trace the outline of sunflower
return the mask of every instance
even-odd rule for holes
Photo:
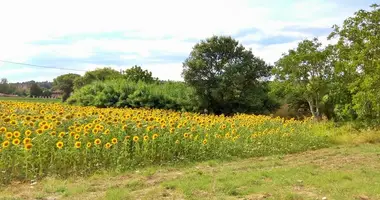
[[[127,135],[126,137],[125,135],[125,140],[127,140],[127,142],[130,138],[131,137]]]
[[[75,136],[76,133],[75,132],[71,132],[68,134],[72,137]]]
[[[108,149],[112,146],[109,142],[105,144],[105,148]]]
[[[13,138],[12,144],[15,145],[19,145],[20,143],[20,139],[16,138],[14,140]]]
[[[110,133],[110,130],[108,129],[106,130],[105,130],[104,134],[106,134],[106,135]]]
[[[160,135],[157,134],[153,134],[152,139],[154,140]]]
[[[31,116],[26,116],[25,119],[26,121],[30,121],[32,119]]]
[[[2,132],[6,132],[8,130],[4,127],[1,127],[0,130],[0,134]]]
[[[74,131],[75,129],[75,127],[73,126],[69,126],[69,131]]]
[[[179,144],[181,142],[178,140],[176,140],[175,144]]]
[[[127,129],[127,125],[123,125],[122,128],[122,130],[126,131]]]
[[[62,143],[64,142],[60,141],[56,143],[57,148],[62,149],[64,144]]]
[[[24,145],[24,149],[26,150],[30,150],[31,149],[33,145],[30,143],[28,143]]]
[[[51,136],[56,136],[57,132],[56,134],[56,131],[53,131],[51,132],[50,133]]]
[[[117,138],[114,138],[111,140],[112,144],[117,144],[118,142]]]
[[[74,130],[78,133],[80,133],[82,131],[81,127],[78,127]]]
[[[170,128],[170,133],[174,133],[175,129],[174,128]]]
[[[26,138],[23,140],[23,144],[27,144],[31,142],[31,138]]]
[[[139,138],[138,136],[134,136],[133,139],[134,142],[136,142],[140,139]]]
[[[2,145],[3,148],[7,148],[10,144],[11,143],[7,140],[3,142]]]
[[[54,123],[58,126],[59,126],[63,123],[61,121],[57,121]]]
[[[13,135],[13,133],[11,132],[7,132],[6,134],[6,138],[9,139],[11,139]]]
[[[15,120],[11,120],[13,121],[10,121],[11,126],[12,125],[16,125],[17,122]]]
[[[95,127],[92,131],[93,134],[97,134],[99,131],[100,130],[96,128]]]
[[[143,138],[144,141],[148,141],[149,137],[150,136],[145,135]]]
[[[29,126],[34,127],[35,124],[32,120],[30,123],[29,121]]]
[[[43,130],[41,129],[37,129],[36,132],[38,135],[42,134],[43,132]]]
[[[76,139],[74,140],[78,140],[80,137],[80,135],[79,134],[75,134],[74,138]]]
[[[96,145],[100,145],[101,144],[101,140],[99,139],[95,139],[94,144]]]
[[[189,137],[189,133],[184,133],[184,137],[187,138]]]
[[[142,124],[140,123],[139,122],[136,126],[139,128],[142,128]]]
[[[58,136],[59,137],[61,138],[64,137],[65,133],[66,132],[60,132]]]
[[[78,149],[81,147],[81,142],[77,141],[77,143],[76,141],[74,147]]]
[[[92,144],[91,142],[88,142],[86,146],[88,147],[86,148],[90,148]]]
[[[207,144],[207,139],[204,139],[202,143],[205,145]]]

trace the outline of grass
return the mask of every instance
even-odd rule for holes
[[[64,180],[57,178],[46,178],[35,184],[15,182],[0,189],[0,199],[145,199],[283,199],[288,200],[321,199],[325,197],[329,199],[380,199],[380,172],[378,168],[380,164],[380,144],[347,144],[329,148],[288,155],[281,155],[221,162],[217,160],[199,163],[194,163],[187,166],[167,167],[151,167],[120,174],[101,173],[85,178],[71,178]]]
[[[0,97],[0,101],[11,101],[28,102],[45,103],[58,103],[62,101],[59,99],[51,99],[37,98],[21,97]]]

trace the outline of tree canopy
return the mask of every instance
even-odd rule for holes
[[[227,36],[213,36],[195,45],[190,55],[183,64],[183,70],[182,75],[186,83],[195,88],[200,101],[200,107],[217,114],[225,113],[228,114],[239,112],[246,112],[261,113],[266,111],[265,103],[267,95],[263,81],[269,77],[271,66],[267,64],[261,59],[254,56],[251,50],[247,50],[237,41],[231,37]]]
[[[337,38],[338,42],[336,45],[338,59],[337,60],[336,71],[345,81],[344,85],[351,94],[352,96],[352,103],[347,103],[344,107],[352,107],[361,119],[380,119],[380,94],[379,90],[380,86],[380,5],[374,4],[370,7],[373,9],[368,11],[364,10],[356,11],[353,17],[350,17],[344,21],[342,26],[334,25],[334,31],[330,34],[329,38]]]
[[[77,79],[74,84],[74,88],[77,89],[78,89],[95,81],[102,81],[116,79],[121,78],[122,76],[120,72],[109,67],[105,67],[103,68],[98,68],[92,71],[87,71],[82,77]]]
[[[147,83],[152,83],[156,81],[158,81],[158,79],[153,77],[151,72],[147,70],[144,70],[139,66],[136,65],[128,69],[126,69],[123,73],[123,77],[129,81],[137,82],[140,81]]]
[[[56,89],[62,90],[63,92],[62,100],[63,102],[67,100],[74,89],[74,84],[81,76],[77,74],[68,73],[70,74],[66,74],[56,77],[53,82],[53,87]]]
[[[280,84],[277,84],[279,90],[283,91],[286,97],[287,98],[298,97],[303,99],[308,103],[310,111],[314,117],[319,118],[321,115],[321,108],[323,103],[326,99],[328,94],[329,82],[331,81],[332,71],[332,65],[328,62],[329,50],[321,48],[321,44],[316,37],[312,40],[305,40],[299,43],[297,48],[290,50],[286,53],[276,62],[273,70],[276,80],[280,81]]]

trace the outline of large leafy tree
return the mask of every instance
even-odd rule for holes
[[[126,70],[123,73],[124,78],[130,81],[136,82],[141,81],[148,83],[152,83],[158,80],[157,79],[152,76],[152,72],[148,71],[149,70],[144,70],[139,66],[136,65]]]
[[[322,113],[322,108],[325,102],[328,100],[329,84],[332,78],[332,62],[328,59],[331,54],[331,48],[324,49],[321,47],[321,43],[315,38],[312,40],[305,40],[299,43],[297,48],[290,50],[286,53],[276,62],[273,70],[276,80],[281,84],[276,84],[279,88],[288,99],[292,99],[294,102],[294,97],[296,97],[300,100],[304,100],[308,103],[311,114],[316,118],[320,118]]]
[[[269,103],[266,88],[266,84],[263,84],[264,80],[269,77],[271,66],[267,65],[262,59],[254,56],[251,50],[248,50],[237,41],[229,36],[214,36],[201,41],[194,46],[190,55],[183,64],[183,70],[182,75],[186,83],[194,88],[199,99],[201,108],[217,114],[221,113],[230,114],[237,112],[246,112],[261,113],[267,110],[266,103]]]
[[[74,84],[74,88],[77,89],[78,89],[95,81],[103,81],[107,80],[118,79],[122,77],[121,73],[120,72],[109,67],[105,67],[103,68],[99,68],[92,71],[87,71],[84,75],[84,76],[76,80]]]
[[[62,91],[63,92],[62,101],[64,102],[68,99],[70,95],[73,92],[74,88],[74,82],[80,78],[81,76],[77,74],[69,73],[70,74],[66,74],[56,77],[53,82],[53,87]]]
[[[338,60],[336,70],[345,81],[345,85],[352,95],[352,106],[360,118],[365,119],[369,119],[380,118],[380,44],[380,5],[375,4],[371,6],[372,10],[360,10],[353,15],[355,16],[347,18],[341,27],[334,25],[334,30],[328,38],[337,38],[338,42],[336,45],[338,56]],[[346,107],[351,107],[347,103]]]

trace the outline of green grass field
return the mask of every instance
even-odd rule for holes
[[[361,144],[355,145],[337,146],[319,150],[281,156],[275,156],[228,161],[229,162],[210,161],[186,166],[145,168],[140,170],[116,175],[107,173],[99,174],[86,178],[73,178],[66,180],[62,180],[55,178],[48,178],[36,183],[15,183],[0,189],[0,199],[108,199],[112,200],[119,199],[252,199],[283,199],[287,200],[320,199],[324,198],[341,200],[346,199],[380,199],[380,172],[378,168],[380,164],[380,144]]]
[[[40,103],[49,102],[53,103],[57,102],[58,103],[62,101],[59,99],[52,99],[36,98],[20,97],[0,97],[0,101],[14,101],[31,102],[42,102]]]

